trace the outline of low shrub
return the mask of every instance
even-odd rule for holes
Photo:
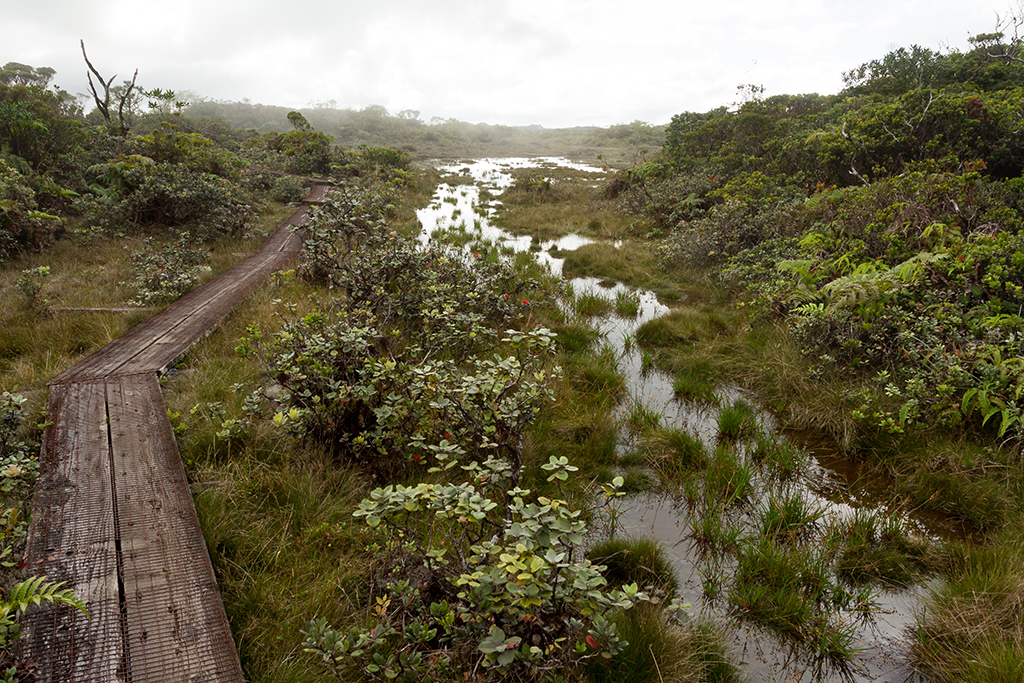
[[[208,271],[209,267],[205,265],[209,258],[209,253],[202,249],[195,248],[190,233],[184,232],[179,234],[178,239],[159,250],[155,250],[152,238],[144,239],[147,249],[133,253],[131,257],[131,263],[135,276],[130,282],[122,283],[134,289],[134,297],[127,303],[134,306],[158,306],[174,301],[198,285],[203,272]]]
[[[574,510],[563,500],[529,496],[529,492],[514,487],[507,497],[503,490],[514,483],[507,463],[492,458],[474,465],[472,483],[438,485],[390,486],[374,490],[355,513],[378,531],[379,545],[372,549],[384,554],[370,612],[370,625],[339,633],[320,618],[308,623],[304,646],[341,679],[356,672],[376,680],[420,681],[426,678],[472,678],[485,681],[523,680],[543,672],[568,671],[602,655],[614,655],[623,646],[609,617],[615,611],[649,599],[635,584],[608,591],[599,567],[577,555],[586,528],[581,510]],[[573,469],[565,458],[552,458],[545,467],[552,480],[564,479]],[[606,496],[618,495],[613,485],[607,485]]]
[[[62,224],[61,220],[57,217],[38,210],[35,192],[28,183],[28,179],[0,158],[0,263],[9,259],[19,252],[38,250],[51,240]]]
[[[302,180],[298,178],[289,176],[283,176],[276,179],[269,191],[270,198],[275,201],[285,203],[292,203],[301,201],[307,194],[306,189]]]

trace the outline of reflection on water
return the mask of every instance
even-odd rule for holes
[[[851,671],[819,670],[771,634],[731,621],[734,652],[745,667],[746,676],[755,681],[846,681],[903,682],[913,677],[905,662],[906,644],[901,637],[913,622],[914,611],[923,587],[897,592],[884,592],[875,597],[880,610],[859,635],[861,652]],[[607,315],[594,320],[606,343],[616,350],[620,371],[625,375],[631,405],[621,406],[622,415],[637,403],[661,415],[660,425],[689,431],[713,449],[717,438],[717,408],[676,399],[671,375],[644,366],[641,352],[630,342],[641,325],[670,311],[653,293],[593,278],[576,278],[567,282],[575,296],[592,295],[614,302],[621,293],[629,293],[640,306],[636,316]],[[431,205],[417,214],[423,229],[419,238],[424,245],[436,231],[465,231],[472,239],[488,241],[517,252],[530,250],[533,242],[529,236],[512,236],[489,222],[495,213],[494,201],[481,205],[482,190],[494,198],[513,183],[513,169],[558,165],[588,173],[604,173],[599,169],[553,157],[462,161],[438,166],[442,173],[472,178],[473,184],[440,184]],[[681,598],[698,610],[726,619],[722,605],[705,600],[701,572],[708,570],[692,541],[687,511],[669,495],[635,495],[624,501],[616,524],[628,534],[654,537],[665,546],[679,576]],[[806,501],[825,511],[828,518],[850,518],[858,508],[883,505],[882,493],[851,473],[839,454],[819,446],[808,449],[811,459],[796,487]],[[563,261],[551,252],[571,251],[595,241],[576,234],[541,243],[535,257],[555,274],[561,276]],[[907,520],[916,531],[936,537],[947,531],[922,518]],[[715,393],[721,404],[747,397],[738,387],[719,387]],[[771,433],[778,429],[769,413],[759,414],[760,428]],[[621,448],[629,448],[629,435],[623,434]],[[749,513],[743,524],[750,525]],[[728,565],[717,569],[728,572]]]

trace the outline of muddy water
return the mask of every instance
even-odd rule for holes
[[[669,495],[636,495],[625,500],[617,524],[628,534],[654,537],[665,546],[676,567],[683,600],[691,604],[693,613],[703,613],[729,623],[734,653],[744,664],[745,675],[752,681],[804,681],[808,682],[861,681],[901,683],[914,677],[906,663],[905,631],[910,627],[922,587],[877,595],[878,613],[859,633],[860,654],[850,669],[842,671],[816,669],[774,636],[729,621],[719,604],[706,602],[701,585],[701,558],[691,543],[687,512]],[[599,179],[604,170],[555,158],[485,159],[439,165],[439,171],[462,182],[440,185],[430,206],[418,212],[423,244],[438,230],[464,230],[476,239],[492,242],[518,252],[531,250],[531,237],[510,235],[491,223],[503,190],[511,185],[513,169],[559,166],[577,170],[588,178]],[[623,317],[611,314],[595,320],[605,341],[617,351],[630,399],[620,408],[624,415],[636,403],[661,414],[661,425],[688,430],[713,448],[717,437],[717,413],[706,407],[676,400],[671,376],[643,365],[641,352],[628,342],[642,324],[670,311],[651,291],[634,291],[640,305],[637,316]],[[827,517],[848,517],[858,508],[879,506],[885,495],[857,476],[855,469],[837,453],[819,443],[801,440],[800,435],[789,435],[806,447],[812,458],[798,485],[805,499],[826,510]],[[571,234],[560,239],[541,243],[535,257],[559,276],[564,262],[551,252],[570,251],[594,240]],[[620,282],[611,286],[595,278],[576,278],[567,282],[576,296],[592,294],[614,302],[619,291],[632,291]],[[939,520],[910,517],[907,522],[915,531],[937,538],[955,535],[957,530],[945,528]],[[722,403],[748,396],[735,387],[720,387],[716,393]],[[764,431],[778,430],[770,415],[759,416]],[[623,433],[620,448],[629,449],[629,436]],[[484,189],[490,198],[486,203],[480,201]]]

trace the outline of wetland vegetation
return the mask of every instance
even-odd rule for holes
[[[843,93],[764,97],[753,87],[735,108],[677,115],[663,131],[645,125],[528,139],[526,133],[417,125],[374,110],[375,127],[333,139],[312,113],[282,135],[179,114],[140,118],[140,135],[89,124],[67,98],[40,85],[0,86],[0,247],[3,324],[0,371],[1,402],[5,559],[21,552],[47,379],[113,339],[158,306],[240,259],[288,214],[306,175],[330,176],[339,185],[307,226],[303,259],[256,293],[163,379],[165,397],[246,675],[252,681],[357,680],[867,680],[890,675],[932,681],[1019,680],[1024,672],[1020,533],[1024,301],[1021,114],[1024,80],[1019,40],[983,33],[966,53],[902,49],[848,72]],[[409,154],[578,151],[580,164],[556,157],[426,162]],[[612,169],[602,139],[644,144],[646,153]],[[4,587],[24,577],[12,561]]]

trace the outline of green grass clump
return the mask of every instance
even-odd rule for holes
[[[776,543],[766,536],[744,545],[737,554],[736,578],[728,590],[727,599],[731,612],[743,621],[759,625],[791,639],[818,657],[840,665],[851,660],[857,654],[856,627],[832,614],[827,607],[836,596],[837,588],[828,558],[815,546],[794,546]]]
[[[906,586],[934,567],[928,540],[912,536],[908,531],[906,525],[899,517],[868,509],[860,509],[848,520],[836,522],[831,534],[838,542],[840,555],[837,565],[837,574],[850,581],[860,583],[873,581],[892,586]]]
[[[578,296],[574,302],[574,309],[577,314],[583,316],[601,316],[612,310],[612,302],[597,294],[589,293]]]
[[[717,504],[717,500],[705,500],[699,514],[692,517],[690,521],[690,536],[702,551],[717,553],[730,552],[735,550],[740,544],[742,533],[741,529],[733,523],[732,519]],[[710,591],[708,597],[714,598],[717,591]],[[719,573],[719,579],[725,578],[723,574]]]
[[[1022,680],[1024,655],[1024,542],[1019,527],[1004,532],[987,547],[956,545],[952,549],[945,582],[932,589],[911,635],[911,662],[915,671],[931,680],[975,683]]]
[[[626,417],[626,425],[631,434],[636,435],[648,435],[654,432],[658,427],[663,417],[660,412],[645,405],[639,402],[634,402],[629,412]]]
[[[557,387],[555,403],[543,407],[529,431],[527,449],[529,462],[544,463],[551,457],[568,457],[573,464],[581,469],[580,480],[593,475],[597,469],[615,464],[619,433],[617,421],[612,414],[612,410],[624,394],[625,379],[619,371],[614,351],[605,346],[599,354],[563,354],[561,359],[564,381]],[[524,477],[534,476],[527,472]]]
[[[589,182],[564,181],[558,177],[565,169],[546,168],[543,173],[554,180],[549,190],[543,193],[507,191],[503,193],[501,210],[494,224],[514,234],[528,234],[540,241],[553,240],[572,233],[599,239],[621,239],[629,233],[630,218],[618,210],[615,203],[600,198],[600,190],[589,186]],[[576,178],[580,178],[580,172],[574,172]]]
[[[572,354],[582,354],[589,350],[599,336],[598,331],[588,324],[576,323],[555,323],[550,326],[551,330],[557,334],[556,340],[559,346],[564,352]]]
[[[289,655],[302,640],[301,630],[312,615],[321,615],[338,622],[350,622],[359,611],[359,601],[370,565],[360,538],[361,526],[351,517],[366,484],[351,473],[336,467],[327,457],[295,453],[290,464],[240,459],[231,463],[202,469],[197,477],[212,484],[196,497],[197,510],[246,676],[251,680],[310,680],[318,674],[317,662]]]
[[[621,290],[616,293],[616,298],[614,303],[615,313],[622,317],[632,317],[638,315],[640,304],[638,295],[632,292]]]
[[[682,306],[665,315],[646,322],[637,329],[637,341],[642,345],[654,348],[664,348],[695,343],[711,339],[729,331],[729,324],[716,310],[706,307]]]
[[[752,494],[753,471],[751,467],[736,449],[726,444],[722,444],[717,448],[706,469],[704,483],[704,496],[708,508],[719,507],[723,509],[746,502]]]
[[[626,538],[616,537],[598,544],[588,552],[588,558],[595,564],[605,566],[602,574],[610,586],[616,587],[635,583],[641,587],[650,586],[657,590],[664,591],[669,598],[678,590],[678,581],[674,568],[661,543],[656,540],[644,537]]]
[[[708,456],[702,440],[685,430],[667,427],[656,430],[645,440],[643,445],[652,466],[656,468],[664,480],[676,483],[693,475],[695,471],[705,468],[708,463]]]
[[[754,443],[748,447],[747,452],[753,462],[766,469],[769,477],[774,480],[783,482],[791,480],[805,469],[808,461],[808,454],[803,448],[787,440],[782,438],[759,434]]]
[[[631,609],[619,612],[613,619],[617,632],[628,644],[610,659],[594,658],[589,668],[590,680],[594,683],[650,683],[664,681],[683,683],[739,683],[742,679],[738,668],[730,660],[724,638],[712,625],[702,622],[680,624],[670,620],[657,605],[638,605]]]
[[[908,475],[900,484],[901,488],[910,493],[915,504],[924,508],[935,510],[967,522],[978,529],[984,531],[996,528],[1005,521],[1008,511],[1015,506],[1014,496],[1004,482],[992,477],[984,477],[952,471],[921,469]]]
[[[606,345],[599,354],[581,355],[564,355],[562,362],[564,375],[571,386],[575,399],[588,403],[596,403],[614,405],[624,396],[626,380],[618,367],[618,363],[614,350]]]
[[[753,407],[742,398],[720,408],[717,420],[719,436],[728,439],[736,439],[752,435],[757,429],[757,416]]]
[[[590,276],[623,282],[637,288],[654,290],[662,300],[677,300],[680,295],[680,286],[664,273],[660,267],[657,255],[642,242],[627,242],[618,247],[608,242],[598,242],[586,245],[566,254],[563,266],[563,275],[567,278]]]
[[[713,380],[707,375],[684,371],[676,374],[673,380],[673,390],[676,396],[683,399],[711,403],[716,400]]]
[[[793,544],[813,533],[824,513],[821,508],[812,506],[798,491],[783,495],[777,494],[771,495],[760,505],[758,526],[761,534],[777,542]]]

